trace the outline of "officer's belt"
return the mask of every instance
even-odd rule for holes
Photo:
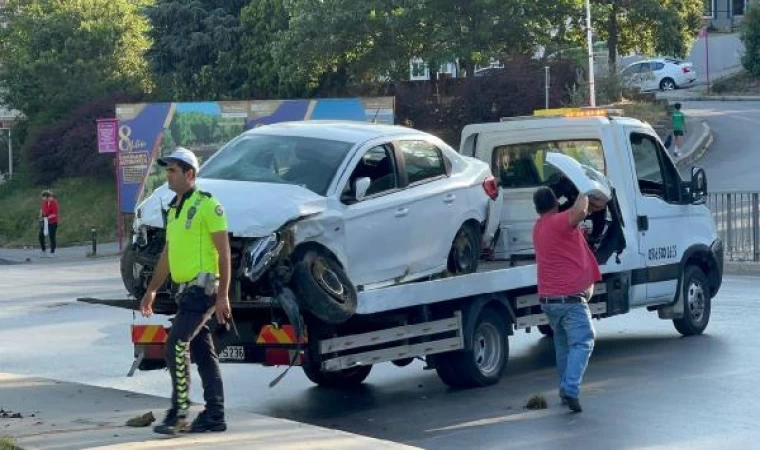
[[[210,273],[200,273],[196,278],[184,283],[179,283],[177,293],[181,294],[191,287],[200,287],[204,289],[207,295],[211,295],[215,292],[218,285],[217,279],[215,275]]]

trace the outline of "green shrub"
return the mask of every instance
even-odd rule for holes
[[[745,53],[742,58],[742,62],[746,70],[754,77],[760,77],[760,7],[756,6],[750,6],[745,14],[744,21],[741,28],[741,32],[740,36],[745,46]]]

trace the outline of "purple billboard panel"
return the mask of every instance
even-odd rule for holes
[[[116,153],[118,150],[118,119],[97,119],[97,132],[98,150],[100,154],[109,153]]]

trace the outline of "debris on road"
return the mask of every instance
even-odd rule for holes
[[[156,419],[151,410],[149,412],[139,416],[134,417],[130,419],[126,422],[126,425],[132,427],[146,427],[152,424]]]
[[[532,410],[536,410],[547,409],[548,405],[546,400],[543,396],[539,394],[534,396],[530,398],[525,406],[526,409]]]
[[[0,418],[5,419],[22,419],[24,418],[22,414],[8,410],[0,409]]]

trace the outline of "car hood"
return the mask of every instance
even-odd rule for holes
[[[198,189],[209,193],[219,201],[226,212],[229,232],[238,237],[257,237],[266,236],[274,232],[289,221],[302,217],[320,213],[326,209],[327,199],[303,187],[294,185],[222,180],[198,178],[197,183]],[[162,212],[168,209],[169,204],[175,195],[165,183],[138,206],[139,215],[135,222],[135,229],[142,225],[164,228]]]

